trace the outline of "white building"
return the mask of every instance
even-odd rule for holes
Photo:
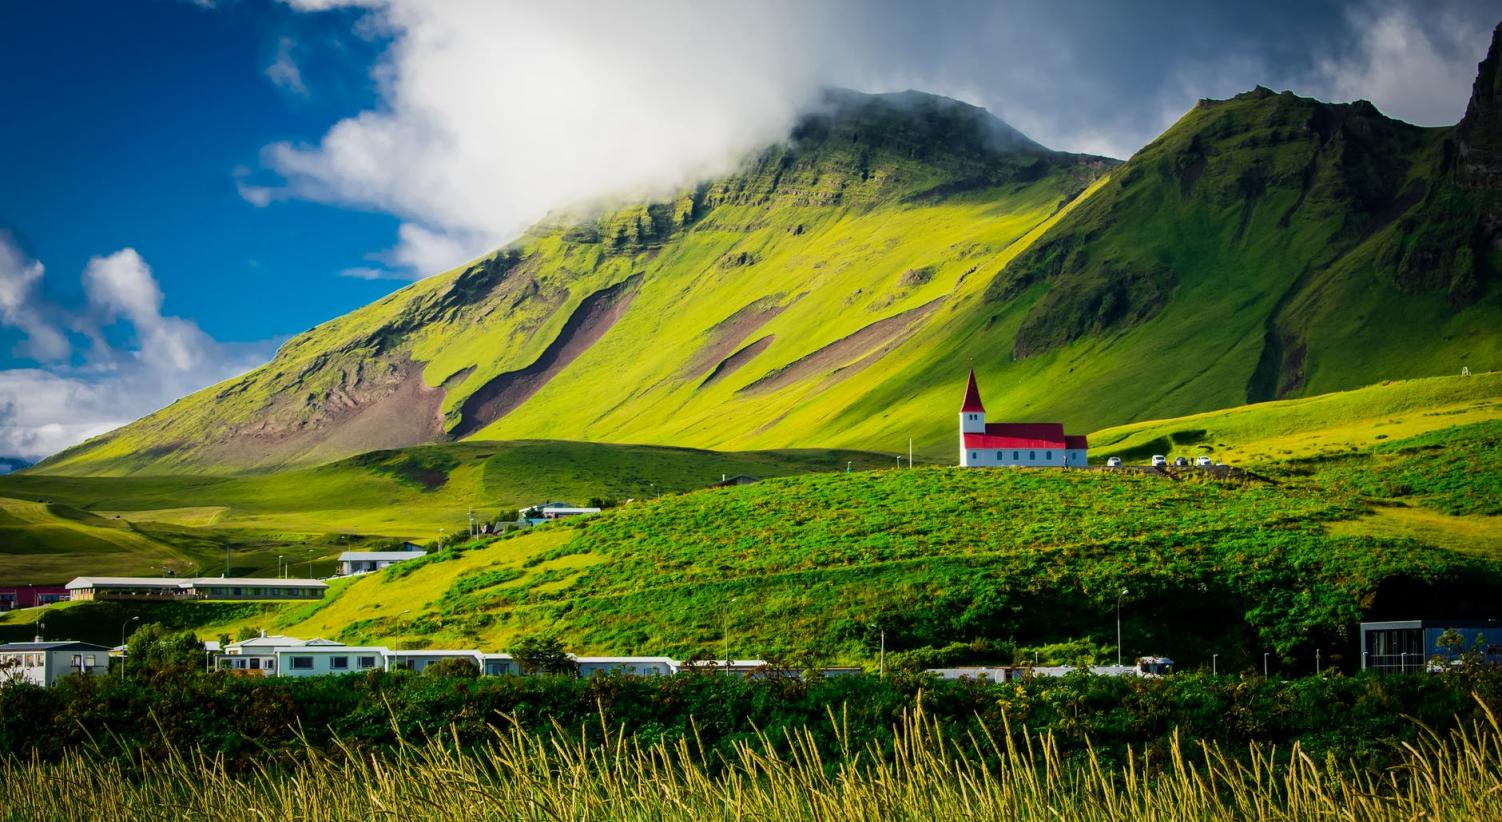
[[[960,466],[967,467],[1020,466],[1041,467],[1082,467],[1087,465],[1087,438],[1082,435],[1066,435],[1062,423],[988,423],[972,368],[960,414]]]
[[[378,551],[370,552],[348,551],[340,554],[338,558],[339,574],[346,575],[376,571],[400,562],[425,556],[427,552],[420,550],[403,550],[401,551]]]
[[[544,520],[553,520],[576,516],[598,514],[602,510],[597,507],[550,506],[539,509]]]
[[[110,648],[89,643],[68,641],[54,642],[37,641],[0,644],[0,683],[22,680],[44,687],[50,686],[60,679],[69,675],[103,676],[108,672]]]
[[[642,657],[574,656],[580,676],[586,677],[601,673],[614,672],[639,676],[670,676],[679,672],[680,666],[678,662],[666,657]]]
[[[115,600],[138,601],[173,600],[298,600],[321,599],[328,586],[324,582],[308,579],[202,577],[186,578],[98,577],[77,577],[66,585],[71,600]]]

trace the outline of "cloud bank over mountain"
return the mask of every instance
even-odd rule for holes
[[[747,151],[784,135],[799,110],[827,84],[876,91],[920,88],[983,105],[1046,146],[1125,158],[1169,125],[1202,96],[1228,96],[1260,84],[1338,100],[1366,97],[1393,116],[1433,125],[1458,120],[1475,63],[1485,51],[1490,25],[1472,4],[1272,5],[1120,9],[1115,3],[953,3],[937,9],[892,2],[653,3],[649,4],[432,2],[424,0],[285,0],[310,13],[337,7],[366,7],[366,33],[390,38],[391,46],[375,72],[384,105],[341,120],[315,146],[280,142],[266,147],[262,161],[280,184],[241,188],[256,205],[293,197],[391,213],[404,220],[393,247],[344,273],[361,278],[432,275],[496,247],[548,212],[601,197],[651,194],[724,171]]]

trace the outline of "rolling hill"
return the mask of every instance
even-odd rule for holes
[[[471,510],[480,521],[515,519],[516,509],[542,501],[647,498],[705,487],[727,475],[774,477],[816,471],[867,470],[888,465],[891,457],[866,452],[798,450],[725,453],[683,448],[536,441],[456,443],[368,453],[318,466],[234,477],[192,476],[71,477],[29,473],[0,477],[0,584],[65,581],[80,574],[155,575],[169,569],[181,575],[218,574],[229,564],[231,574],[276,576],[279,556],[295,558],[299,572],[330,574],[339,551],[363,548],[378,549],[406,539],[427,543],[466,531]]]
[[[587,215],[559,215],[493,255],[407,288],[290,340],[269,364],[43,462],[31,472],[47,474],[228,473],[321,463],[372,450],[451,441],[535,438],[671,444],[726,449],[805,447],[902,448],[911,437],[924,455],[948,455],[956,383],[972,363],[989,386],[993,417],[1062,419],[1083,430],[1414,377],[1502,368],[1499,229],[1502,225],[1499,47],[1493,42],[1464,120],[1453,128],[1420,128],[1387,118],[1367,103],[1334,104],[1260,89],[1223,101],[1204,100],[1125,164],[1044,149],[979,109],[932,95],[832,93],[785,140],[748,159],[740,172],[663,200]]]
[[[1195,471],[894,468],[874,455],[855,473],[807,471],[833,461],[818,453],[789,463],[783,477],[752,485],[643,498],[590,520],[559,523],[496,539],[457,542],[423,560],[333,584],[329,600],[297,604],[181,603],[166,607],[81,602],[0,618],[0,636],[30,636],[39,617],[58,635],[104,639],[131,615],[197,630],[206,639],[244,628],[406,646],[503,648],[522,635],[554,632],[580,653],[714,654],[728,625],[734,654],[871,662],[882,629],[895,662],[998,662],[1020,654],[1065,661],[1081,654],[1112,657],[1114,594],[1123,588],[1127,653],[1165,653],[1193,666],[1216,652],[1223,666],[1251,664],[1269,650],[1298,670],[1317,647],[1350,661],[1350,625],[1363,618],[1486,615],[1502,589],[1502,373],[1398,382],[1304,399],[1276,401],[1097,432],[1095,438],[1128,454],[1146,446],[1172,454],[1243,455],[1249,475]],[[438,491],[408,485],[401,500],[415,521],[445,506],[458,518],[476,476],[524,470],[539,448],[551,457],[538,465],[588,465],[585,476],[599,479],[600,445],[474,443],[389,452],[251,479],[163,478],[154,498],[136,478],[17,477],[0,481],[0,495],[68,493],[71,508],[135,505],[152,518],[197,492],[183,483],[252,483],[280,486],[286,497],[259,490],[261,514],[247,506],[241,517],[291,518],[273,510],[304,488],[321,503],[394,491],[392,476],[428,477],[445,452],[488,450],[487,460],[461,461]],[[656,448],[615,452],[615,464],[640,466]],[[679,463],[687,478],[700,479],[699,455]],[[373,465],[384,474],[356,482]]]

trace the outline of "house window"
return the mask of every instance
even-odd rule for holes
[[[360,656],[358,659],[358,667],[361,669],[371,669],[376,667],[376,656]]]
[[[1014,450],[1012,454],[1012,458],[1015,462],[1020,459],[1019,452]]]
[[[1045,458],[1050,461],[1052,460],[1052,451],[1046,451],[1045,454]]]
[[[349,661],[348,657],[342,656],[330,657],[330,665],[331,669],[340,670],[347,670],[349,666]]]
[[[313,667],[313,658],[309,656],[295,656],[291,658],[291,667],[295,670],[311,670]]]
[[[970,455],[971,460],[976,460],[977,456],[976,452],[971,452]]]
[[[85,660],[86,666],[91,669],[96,666],[96,659],[95,655],[89,654],[91,655],[86,655]]]
[[[1036,461],[1036,451],[1029,451],[1029,461]]]
[[[253,658],[249,660],[249,667],[252,669],[260,669],[261,658]]]

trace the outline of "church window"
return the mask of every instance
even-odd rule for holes
[[[1029,451],[1029,461],[1036,461],[1036,451]]]

